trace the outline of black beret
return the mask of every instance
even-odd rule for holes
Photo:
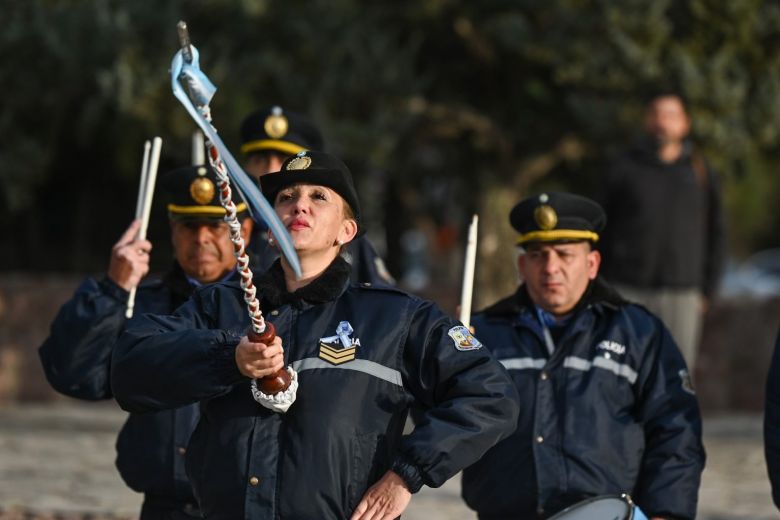
[[[209,219],[222,220],[226,213],[220,202],[219,197],[218,178],[210,166],[188,166],[175,169],[164,174],[159,181],[160,193],[167,207],[170,220],[200,219]],[[232,184],[232,198],[239,218],[246,216],[247,206],[235,188]]]
[[[245,154],[269,150],[278,152],[285,155],[293,155],[304,150],[321,150],[323,146],[323,138],[317,127],[307,118],[301,114],[284,110],[278,106],[272,106],[254,112],[245,118],[241,126],[241,137],[242,141],[241,152]]]
[[[295,184],[304,184],[324,186],[331,189],[340,195],[350,207],[358,225],[359,235],[364,231],[361,226],[360,207],[358,198],[350,171],[344,163],[336,157],[323,152],[311,151],[303,151],[286,159],[279,172],[270,173],[260,177],[260,185],[263,193],[270,203],[274,204],[276,196],[280,190]]]
[[[510,224],[521,234],[516,244],[521,245],[531,242],[568,242],[585,241],[596,242],[606,223],[606,214],[600,205],[594,201],[585,197],[565,192],[547,192],[521,201],[510,212]]]

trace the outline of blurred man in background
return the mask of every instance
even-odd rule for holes
[[[681,349],[689,367],[694,369],[704,311],[716,292],[723,265],[724,251],[724,230],[721,207],[720,187],[715,173],[689,139],[691,123],[684,99],[678,92],[662,91],[653,94],[647,102],[644,125],[644,135],[614,161],[609,169],[603,203],[611,226],[604,238],[604,276],[628,299],[644,305],[663,320]]]

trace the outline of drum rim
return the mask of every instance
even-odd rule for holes
[[[565,508],[554,515],[547,520],[555,520],[565,513],[568,513],[585,506],[593,502],[608,499],[616,499],[624,503],[628,506],[628,511],[629,515],[624,520],[632,520],[634,516],[634,504],[629,495],[625,494],[608,494],[593,496],[582,500]]]

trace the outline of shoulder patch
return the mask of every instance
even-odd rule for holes
[[[481,342],[463,325],[459,325],[449,329],[448,334],[453,341],[456,349],[462,351],[476,350],[482,348]]]
[[[681,379],[681,386],[683,390],[690,394],[695,395],[695,390],[693,386],[692,378],[688,370],[682,368],[678,373]]]

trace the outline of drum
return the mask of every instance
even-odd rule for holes
[[[647,518],[639,508],[635,506],[627,495],[609,495],[589,498],[569,507],[549,518],[549,520],[647,520]]]

